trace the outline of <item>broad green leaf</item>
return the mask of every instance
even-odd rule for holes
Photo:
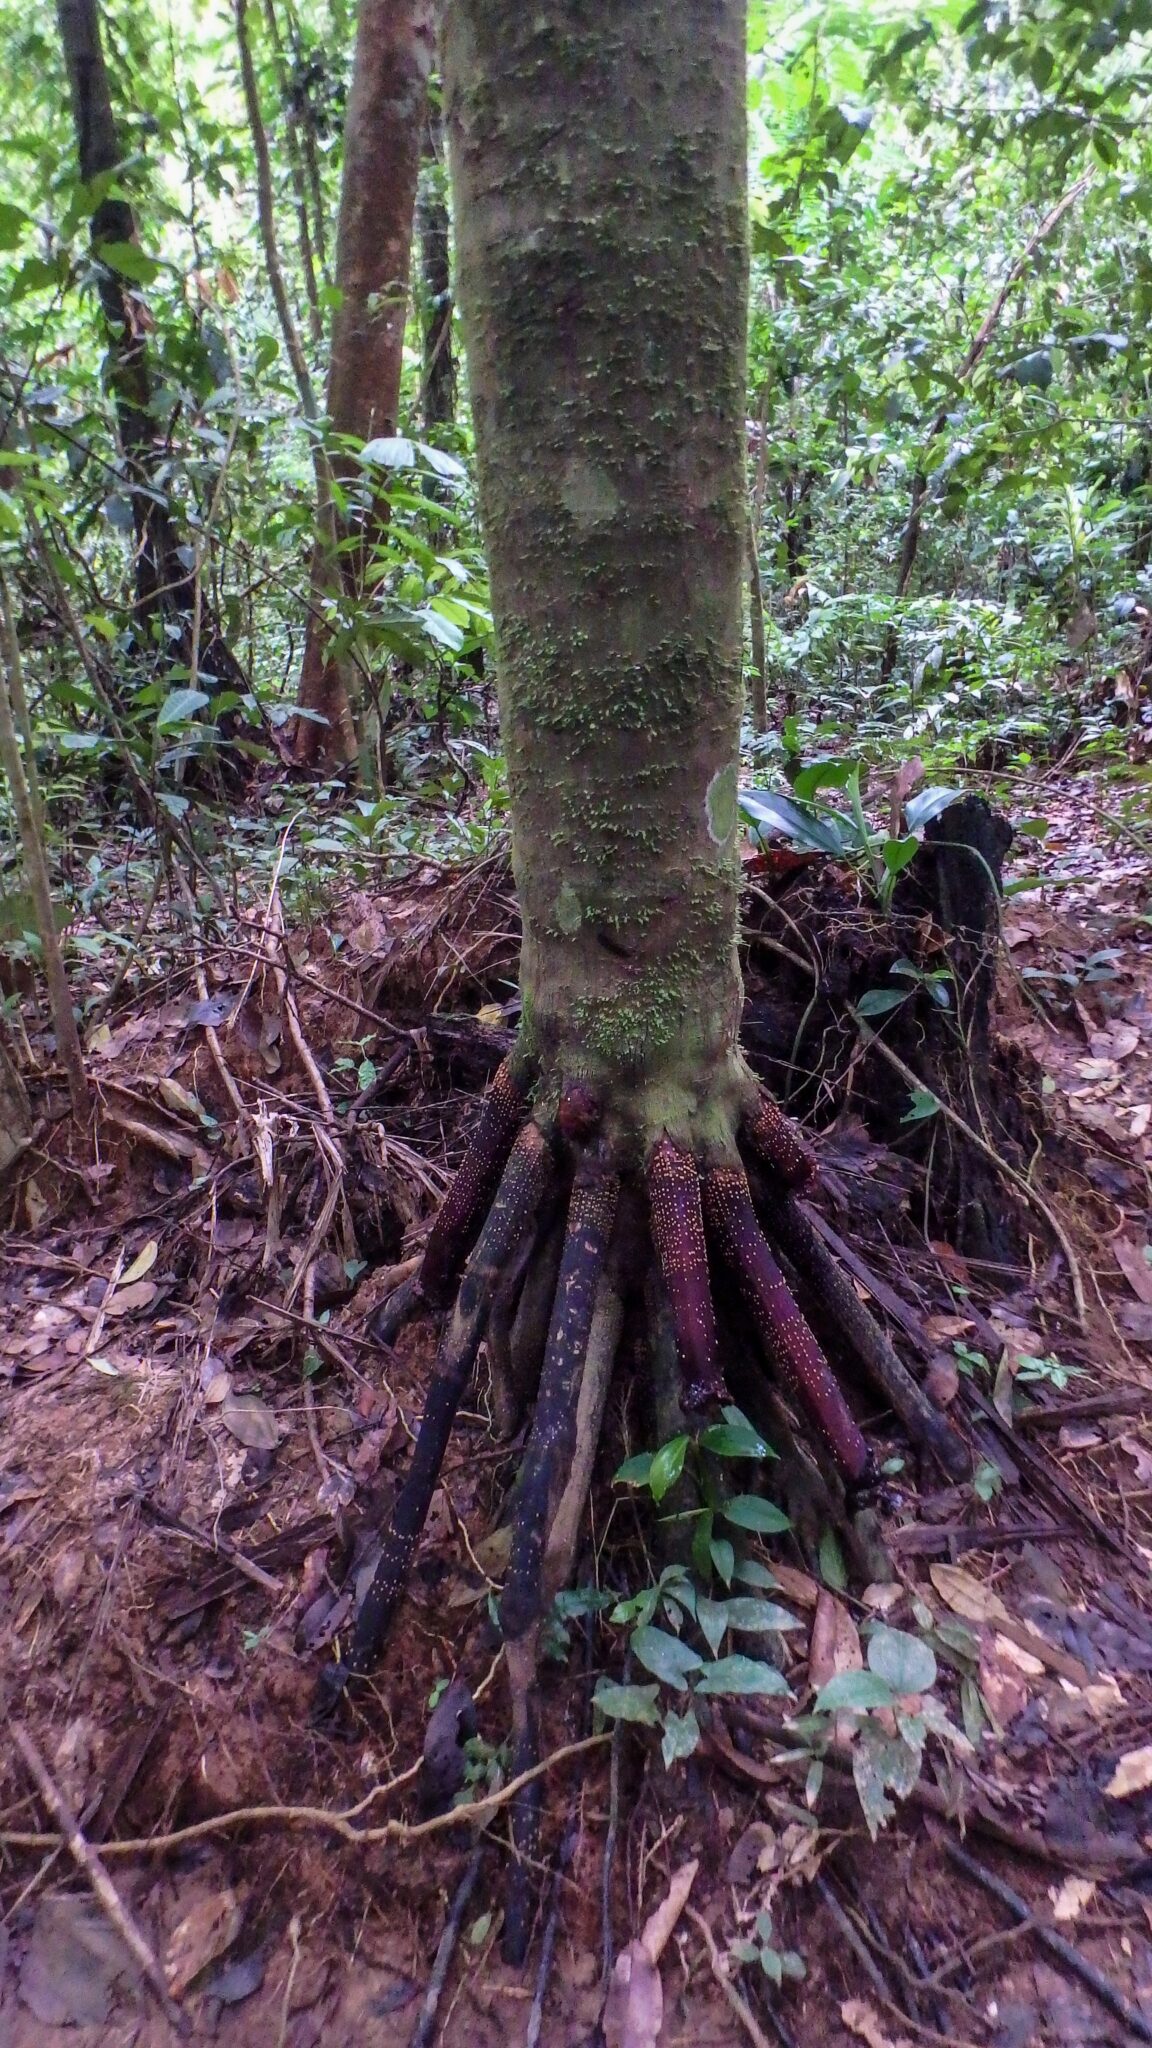
[[[105,241],[98,245],[95,252],[100,262],[135,283],[146,284],[153,282],[161,269],[156,259],[146,254],[136,243],[127,241]]]
[[[204,691],[188,687],[180,687],[169,692],[157,713],[156,723],[159,728],[176,725],[184,722],[210,703],[210,698]]]
[[[907,989],[893,990],[874,989],[865,992],[855,1005],[858,1014],[866,1018],[885,1014],[897,1008],[907,1000],[911,991]]]
[[[781,1632],[798,1628],[802,1625],[798,1618],[777,1603],[761,1600],[746,1596],[729,1597],[726,1604],[729,1626],[750,1633]]]
[[[778,1507],[757,1495],[744,1494],[735,1496],[721,1505],[719,1511],[725,1519],[737,1527],[763,1534],[783,1533],[792,1527],[790,1520]]]
[[[699,1442],[702,1448],[719,1457],[763,1459],[777,1455],[748,1423],[733,1424],[725,1422],[708,1426],[700,1433]]]
[[[733,1695],[791,1696],[786,1680],[776,1668],[766,1663],[739,1655],[731,1655],[720,1659],[705,1668],[703,1676],[695,1682],[694,1690],[700,1694]]]
[[[700,1597],[697,1602],[697,1619],[711,1652],[715,1656],[729,1626],[728,1603]]]
[[[814,1711],[821,1713],[847,1710],[864,1712],[880,1707],[891,1707],[898,1695],[882,1676],[870,1670],[854,1670],[835,1674],[818,1692],[814,1704]]]
[[[661,1748],[665,1768],[670,1768],[674,1762],[688,1757],[693,1754],[699,1745],[700,1735],[699,1725],[693,1708],[689,1707],[682,1716],[670,1710],[664,1715],[664,1731]]]
[[[653,1459],[651,1453],[639,1453],[626,1460],[618,1469],[614,1476],[615,1483],[644,1487],[648,1486]]]
[[[662,1446],[652,1457],[647,1482],[654,1501],[659,1503],[681,1476],[690,1439],[685,1433]]]
[[[935,1682],[937,1674],[936,1659],[930,1647],[920,1638],[907,1632],[885,1627],[877,1627],[868,1641],[867,1658],[869,1669],[885,1679],[895,1693],[904,1695],[928,1692]]]
[[[593,1694],[593,1704],[600,1712],[609,1717],[654,1726],[660,1725],[660,1717],[656,1704],[659,1688],[654,1685],[620,1685],[601,1678]]]
[[[699,1654],[677,1637],[655,1626],[645,1625],[634,1630],[631,1639],[632,1651],[639,1662],[656,1677],[677,1690],[686,1690],[686,1675],[702,1668],[703,1661]]]

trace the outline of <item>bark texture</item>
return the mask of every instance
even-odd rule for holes
[[[346,126],[336,257],[336,286],[341,295],[334,316],[325,409],[332,435],[360,443],[396,433],[414,214],[435,38],[433,0],[360,0]],[[300,704],[328,721],[301,720],[294,745],[298,762],[343,766],[356,750],[347,664],[331,658],[327,604],[343,587],[354,600],[362,595],[365,566],[382,524],[383,507],[360,521],[352,548],[345,527],[335,561],[331,544],[322,538],[313,555],[310,608],[300,685]],[[330,458],[335,479],[349,481],[360,474],[354,455],[336,448]]]
[[[423,306],[423,367],[421,412],[427,430],[453,424],[456,410],[456,366],[452,339],[453,305],[451,274],[451,234],[446,175],[441,159],[442,125],[438,113],[430,109],[425,154],[418,187],[416,221],[419,244],[419,264]]]
[[[744,10],[740,0],[540,0],[451,0],[444,23],[444,79],[456,218],[458,289],[464,321],[499,660],[501,722],[510,771],[514,869],[525,924],[521,974],[526,1048],[542,1062],[538,1100],[575,1077],[602,1096],[610,1137],[644,1148],[666,1128],[685,1139],[697,1158],[727,1154],[749,1083],[736,1049],[741,994],[737,957],[737,755],[741,705],[741,588],[746,516],[743,467],[746,288]]]

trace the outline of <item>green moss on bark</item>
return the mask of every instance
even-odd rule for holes
[[[445,22],[445,73],[463,308],[498,647],[501,717],[511,785],[514,865],[524,921],[525,1027],[547,1075],[580,1075],[598,1083],[621,1124],[643,1134],[665,1113],[714,1146],[748,1082],[735,1050],[739,1015],[735,775],[741,705],[741,581],[744,532],[745,139],[743,93],[744,12],[737,0],[537,0],[451,0]]]

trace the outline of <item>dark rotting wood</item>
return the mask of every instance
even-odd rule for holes
[[[683,1404],[687,1414],[697,1413],[727,1398],[727,1390],[721,1369],[703,1218],[699,1174],[692,1156],[665,1136],[652,1149],[647,1168],[651,1234],[671,1308],[680,1370]]]
[[[536,1635],[543,1611],[543,1553],[550,1510],[572,1454],[578,1396],[599,1286],[605,1268],[617,1207],[620,1181],[597,1161],[589,1160],[579,1169],[569,1204],[567,1228],[535,1417],[520,1475],[510,1559],[499,1615],[507,1647],[513,1711],[513,1774],[518,1776],[538,1762],[538,1731],[535,1695]],[[537,1857],[542,1782],[536,1779],[519,1795],[510,1812],[513,1853],[506,1906],[503,1951],[506,1961],[518,1966],[526,1953],[534,1907],[534,1867]]]
[[[376,1659],[404,1589],[414,1549],[424,1525],[454,1421],[482,1340],[494,1288],[546,1200],[554,1171],[551,1147],[534,1122],[520,1130],[485,1224],[463,1274],[452,1315],[442,1338],[408,1473],[400,1492],[372,1582],[356,1616],[347,1657],[342,1664],[330,1665],[321,1678],[325,1705],[341,1693],[349,1677],[365,1673]]]
[[[873,1465],[868,1446],[820,1347],[801,1314],[760,1227],[745,1174],[741,1168],[714,1167],[702,1177],[704,1219],[709,1233],[733,1275],[756,1328],[757,1336],[786,1392],[797,1402],[830,1453],[846,1484],[857,1488],[873,1479]]]

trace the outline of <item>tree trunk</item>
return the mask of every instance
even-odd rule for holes
[[[748,1082],[736,1046],[742,992],[736,955],[738,744],[741,708],[746,242],[743,5],[737,0],[641,0],[625,11],[602,4],[579,10],[552,0],[525,10],[513,0],[458,0],[446,11],[444,57],[458,259],[499,665],[501,727],[509,765],[514,869],[523,917],[523,1037],[551,1079],[592,1083],[639,1149],[668,1128],[704,1157],[727,1150]]]
[[[331,434],[358,443],[394,434],[397,427],[414,210],[434,39],[433,0],[360,0],[347,118],[336,258],[336,285],[341,296],[334,315],[326,405]],[[362,597],[365,569],[387,513],[383,504],[340,541],[338,560],[323,537],[314,549],[307,630],[300,685],[300,706],[315,716],[298,721],[293,754],[301,765],[345,766],[356,754],[356,731],[350,702],[348,663],[331,657],[328,607],[342,589],[354,603]],[[354,456],[337,446],[331,457],[334,476],[350,482],[361,475]]]
[[[442,138],[440,117],[430,108],[425,156],[419,179],[416,213],[424,332],[423,339],[422,415],[427,431],[454,424],[456,408],[456,366],[452,341],[453,301],[451,278],[451,234],[445,171],[441,160]]]
[[[102,249],[137,242],[132,208],[124,198],[104,196],[91,219],[92,250],[98,266],[98,292],[108,340],[108,374],[133,515],[135,542],[135,624],[139,640],[169,664],[176,661],[191,669],[194,652],[198,674],[189,679],[208,688],[246,688],[245,677],[204,606],[198,649],[193,646],[197,577],[181,559],[180,537],[156,475],[162,453],[157,441],[153,381],[146,337],[150,322],[140,292],[101,253]],[[122,161],[101,40],[98,0],[57,0],[57,16],[69,83],[81,178],[87,183],[113,172]],[[179,636],[173,639],[163,629],[167,622],[179,623]]]

